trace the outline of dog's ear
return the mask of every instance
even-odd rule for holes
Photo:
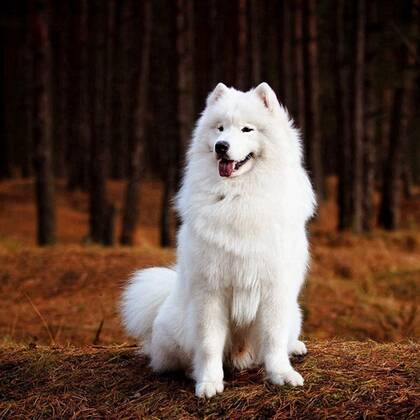
[[[262,82],[255,88],[255,92],[257,95],[262,101],[264,105],[269,111],[273,111],[276,105],[278,105],[278,101],[275,93],[270,86],[266,82]]]
[[[220,82],[221,83],[218,83],[214,90],[208,95],[207,100],[207,106],[213,104],[217,101],[225,94],[229,91],[226,85]]]

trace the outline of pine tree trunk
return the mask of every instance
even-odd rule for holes
[[[378,14],[377,3],[373,2],[368,5],[367,18],[367,24],[368,32],[366,37],[367,41],[367,48],[366,77],[365,81],[366,97],[365,130],[363,150],[363,231],[368,232],[372,230],[374,219],[374,205],[373,201],[375,189],[376,163],[376,149],[377,129],[378,107],[377,99],[378,93],[375,82],[377,75],[377,63],[375,60],[376,42],[376,34],[375,29],[378,24]]]
[[[47,20],[50,10],[49,0],[30,0],[31,33],[34,57],[33,76],[33,112],[35,160],[37,215],[37,239],[39,245],[47,245],[55,242],[55,218],[54,195],[54,181],[52,160],[50,99],[48,94],[50,77],[50,69],[49,65],[50,55],[49,30]]]
[[[258,17],[254,20],[259,19],[260,25],[265,31],[259,30],[260,38],[266,31],[266,44],[260,47],[263,51],[259,54],[263,57],[261,73],[262,77],[259,82],[266,80],[277,94],[278,98],[282,99],[284,94],[284,75],[283,73],[284,67],[280,60],[282,56],[283,43],[279,31],[279,24],[282,20],[282,7],[275,2],[268,2],[267,8],[263,14],[260,9]],[[251,22],[251,32],[252,34],[252,29],[258,22]],[[248,66],[252,67],[255,64],[251,62]],[[254,12],[250,11],[252,17]],[[259,8],[255,5],[255,9]]]
[[[87,17],[88,7],[87,0],[75,0],[70,3],[70,14],[71,44],[68,71],[68,82],[73,92],[68,94],[68,112],[72,114],[68,121],[68,161],[69,165],[68,172],[68,187],[70,190],[81,189],[87,192],[89,181],[89,147],[90,137],[88,97],[88,59],[87,44],[88,40],[87,31]]]
[[[354,128],[352,168],[353,168],[352,179],[352,229],[356,232],[361,232],[363,229],[363,155],[364,131],[364,81],[365,59],[365,21],[366,17],[365,8],[365,0],[357,0],[356,31],[356,40],[355,44],[356,52],[355,56],[354,89],[355,98],[354,101]]]
[[[238,89],[246,89],[247,60],[247,51],[248,47],[247,42],[248,35],[247,34],[247,0],[238,0],[238,42],[237,51],[236,74],[236,85]]]
[[[216,86],[218,82],[222,81],[224,76],[224,69],[220,62],[220,52],[223,47],[223,34],[220,30],[220,25],[222,24],[222,20],[224,16],[223,11],[220,6],[220,2],[217,0],[210,0],[210,28],[211,33],[210,42],[211,68],[211,85],[210,89]]]
[[[54,22],[52,34],[53,65],[54,71],[53,70],[52,91],[53,113],[52,117],[53,123],[52,131],[53,137],[54,163],[54,172],[56,177],[63,177],[66,175],[67,165],[66,153],[67,147],[67,137],[68,131],[67,126],[68,108],[67,110],[68,98],[68,60],[69,38],[69,4],[66,2],[53,2],[53,22]]]
[[[305,101],[304,105],[305,111],[305,134],[308,165],[315,190],[320,198],[324,198],[323,172],[321,142],[320,109],[319,62],[318,64],[318,41],[316,11],[316,0],[304,0],[303,5],[303,62],[305,70],[304,77],[304,83]]]
[[[123,222],[121,238],[121,243],[125,245],[132,245],[134,242],[134,237],[137,224],[139,209],[139,191],[143,162],[143,157],[144,139],[148,93],[150,61],[150,55],[152,28],[152,0],[145,0],[143,3],[144,7],[143,22],[143,40],[141,52],[141,69],[134,74],[132,90],[135,100],[133,104],[132,114],[133,118],[133,132],[130,144],[129,157],[128,178],[125,195],[123,214]]]
[[[105,99],[105,84],[106,80],[105,71],[105,42],[106,14],[104,10],[104,3],[99,0],[92,0],[89,4],[90,25],[91,29],[90,37],[89,70],[89,101],[91,128],[91,140],[89,174],[89,225],[90,229],[89,234],[89,238],[94,242],[99,243],[103,242],[105,226],[105,216],[107,208],[106,193],[106,142],[104,141],[105,129],[105,111],[104,107]]]
[[[337,44],[337,50],[335,56],[335,62],[336,68],[334,72],[335,84],[335,100],[338,106],[337,112],[341,122],[338,126],[338,140],[339,144],[338,148],[339,152],[338,161],[338,189],[337,194],[338,216],[338,229],[343,230],[351,228],[351,212],[352,192],[351,188],[352,130],[352,111],[353,101],[348,88],[351,80],[351,64],[351,58],[347,49],[347,45],[349,41],[346,37],[350,29],[346,24],[348,17],[346,13],[346,4],[345,0],[337,0],[336,7],[336,16],[335,25]]]
[[[388,152],[384,166],[384,172],[382,182],[382,193],[378,221],[380,226],[388,230],[395,230],[400,226],[401,213],[402,181],[403,167],[402,159],[407,135],[408,121],[408,117],[410,105],[410,95],[413,91],[412,84],[412,80],[409,73],[405,71],[411,63],[412,57],[408,50],[406,43],[402,45],[397,46],[396,54],[398,59],[400,73],[402,78],[402,84],[394,89],[389,134],[389,147]],[[406,1],[399,11],[401,14],[401,21],[402,25],[406,26],[410,25],[411,9],[412,5],[411,1]],[[416,25],[413,21],[412,25]]]
[[[111,154],[111,174],[114,179],[123,179],[127,174],[127,155],[128,137],[126,119],[128,112],[128,100],[127,77],[130,67],[128,57],[129,53],[128,48],[129,43],[128,34],[129,21],[132,17],[130,15],[130,1],[116,1],[115,6],[115,33],[112,46],[113,54],[113,63],[119,63],[113,71],[112,94],[112,125],[111,129],[112,133],[110,146]]]
[[[251,34],[250,38],[251,44],[251,48],[252,80],[253,86],[257,86],[261,81],[261,45],[260,41],[261,37],[261,30],[260,26],[261,18],[261,10],[258,0],[250,0],[250,6],[251,26],[250,24]]]
[[[6,85],[5,74],[5,69],[3,64],[0,68],[0,137],[0,180],[11,177],[11,169],[10,148],[7,133],[5,111],[6,113],[6,100],[5,89]],[[5,62],[5,47],[4,43],[0,43],[0,62],[3,63]],[[4,39],[6,29],[4,27],[0,27],[0,33],[1,39]]]
[[[110,152],[112,141],[113,107],[113,96],[116,64],[113,60],[114,55],[113,50],[115,47],[114,41],[115,37],[115,10],[116,0],[108,0],[106,6],[105,39],[105,49],[104,66],[105,70],[104,81],[104,133],[103,140],[105,144],[105,162],[106,176],[109,176],[111,163],[111,154]]]
[[[25,71],[23,77],[23,94],[24,94],[22,107],[23,123],[23,136],[22,140],[24,153],[22,166],[22,177],[29,177],[33,176],[33,160],[34,156],[33,143],[33,119],[32,115],[33,103],[33,61],[29,36],[26,40],[24,50],[24,69]]]
[[[186,0],[177,0],[177,42],[178,64],[178,122],[180,133],[180,146],[178,151],[179,167],[183,167],[183,161],[186,149],[190,139],[193,123],[194,98],[193,61],[193,2]],[[180,173],[176,176],[180,180]]]
[[[388,155],[384,166],[384,170],[382,192],[382,196],[379,213],[379,225],[388,230],[394,230],[399,226],[400,218],[401,182],[401,154],[402,150],[401,129],[401,120],[403,115],[403,111],[405,98],[405,94],[402,88],[397,88],[394,93],[391,114],[391,120],[389,138],[389,146]]]
[[[306,96],[304,78],[305,71],[304,64],[303,39],[303,0],[298,0],[294,3],[295,7],[294,13],[295,23],[295,63],[296,67],[295,71],[297,95],[296,98],[297,122],[300,129],[304,136],[306,136],[305,106],[306,100]]]
[[[174,189],[175,185],[176,166],[172,155],[168,160],[165,177],[163,197],[162,198],[162,206],[160,224],[160,245],[163,247],[167,247],[171,245],[170,215],[171,199]]]
[[[293,75],[292,44],[292,6],[290,1],[288,2],[282,2],[283,10],[281,26],[283,47],[282,48],[282,57],[281,62],[283,66],[284,84],[284,97],[283,101],[287,108],[292,112],[294,108],[293,81]]]
[[[177,150],[180,134],[175,116],[178,114],[178,92],[172,87],[177,85],[177,74],[170,68],[161,69],[161,62],[176,62],[177,58],[176,44],[177,30],[176,21],[172,18],[176,12],[177,4],[171,3],[169,8],[163,8],[161,15],[162,25],[156,28],[156,48],[162,52],[162,56],[154,57],[151,84],[153,90],[152,95],[155,101],[155,107],[159,110],[156,114],[155,125],[156,141],[159,148],[159,154],[163,171],[164,190],[161,203],[160,232],[160,245],[165,248],[172,244],[172,231],[173,213],[171,209],[173,195],[176,187],[177,165]],[[158,7],[166,4],[166,0],[159,0]],[[155,76],[158,82],[152,81]],[[160,70],[158,75],[156,69]]]

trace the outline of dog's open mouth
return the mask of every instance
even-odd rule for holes
[[[228,160],[223,158],[219,160],[219,175],[223,177],[229,177],[231,176],[233,172],[237,170],[253,157],[253,153],[249,153],[244,159],[240,161]]]

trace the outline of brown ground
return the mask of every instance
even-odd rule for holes
[[[161,191],[159,183],[150,180],[143,184],[140,227],[136,237],[137,246],[132,248],[118,247],[107,249],[89,244],[85,237],[87,229],[87,201],[84,193],[68,193],[62,184],[58,185],[58,219],[59,245],[42,249],[34,246],[35,230],[35,209],[33,203],[33,184],[29,181],[0,182],[0,345],[6,381],[0,380],[0,417],[4,416],[65,417],[85,415],[130,417],[134,413],[160,417],[172,412],[180,417],[246,415],[253,416],[259,409],[262,418],[274,413],[318,417],[348,413],[347,417],[378,414],[383,404],[385,413],[414,418],[414,381],[415,344],[382,345],[323,341],[318,339],[363,340],[371,339],[382,342],[418,339],[420,322],[417,308],[420,273],[420,197],[404,206],[404,229],[395,233],[375,232],[366,236],[335,233],[335,209],[332,200],[323,206],[316,221],[310,225],[313,263],[302,301],[306,320],[304,326],[306,338],[311,340],[310,355],[298,364],[307,381],[303,390],[278,390],[262,384],[259,373],[234,373],[230,375],[228,391],[209,405],[194,402],[191,383],[177,376],[155,377],[134,358],[132,350],[117,345],[133,343],[122,334],[116,310],[120,289],[128,275],[137,268],[172,263],[174,251],[158,248],[158,226]],[[109,185],[111,199],[120,206],[122,186],[115,182]],[[100,349],[85,347],[94,343],[110,347]],[[34,345],[54,345],[50,349]],[[79,349],[70,346],[85,346]]]
[[[320,341],[310,343],[307,357],[295,359],[293,363],[306,379],[303,388],[275,387],[265,382],[262,371],[227,372],[225,393],[206,401],[195,399],[192,382],[181,374],[156,375],[151,372],[144,359],[136,355],[133,349],[121,347],[94,348],[90,347],[77,348],[13,347],[0,350],[0,369],[2,376],[0,383],[0,418],[126,418],[173,418],[188,419],[205,418],[209,419],[290,418],[297,419],[338,418],[353,419],[372,418],[395,419],[418,419],[419,388],[418,383],[419,367],[416,359],[420,346],[413,343],[381,345],[373,342]]]

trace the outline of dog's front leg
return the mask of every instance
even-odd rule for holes
[[[196,381],[196,395],[199,397],[205,397],[209,398],[223,391],[223,355],[228,325],[226,311],[221,298],[217,293],[209,293],[202,297],[196,302],[196,323],[194,357],[194,377]]]
[[[262,349],[262,354],[268,379],[273,383],[279,385],[289,384],[293,386],[302,386],[304,381],[301,375],[293,369],[288,356],[288,343],[293,306],[293,301],[297,298],[282,290],[270,290],[261,305],[259,311],[259,319]]]

